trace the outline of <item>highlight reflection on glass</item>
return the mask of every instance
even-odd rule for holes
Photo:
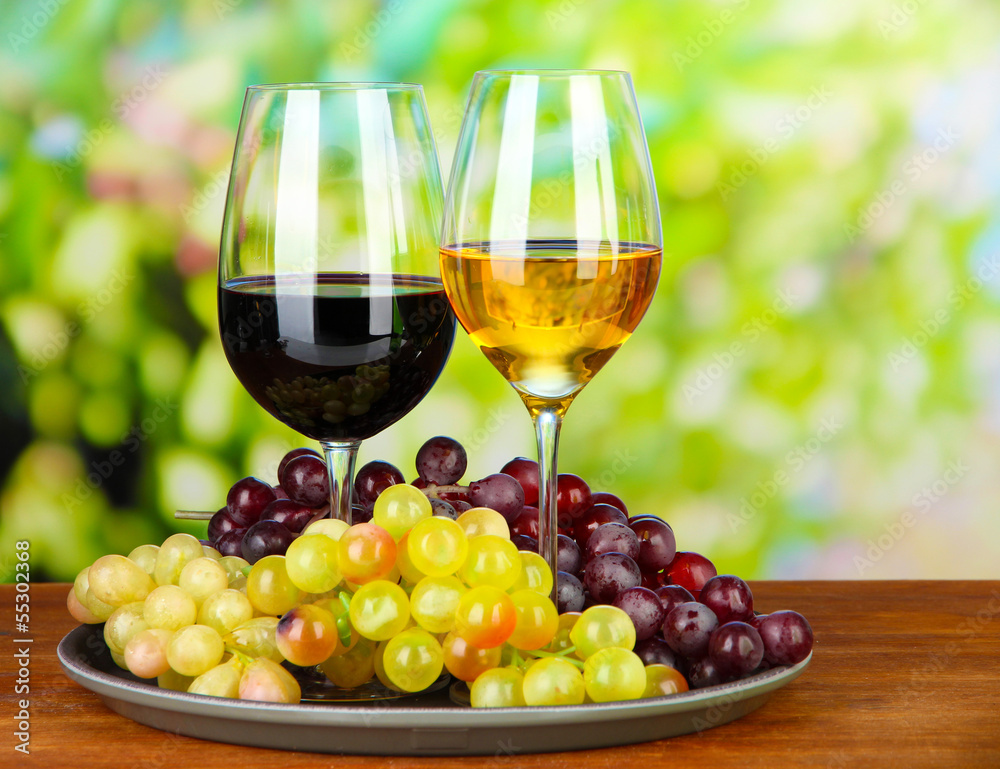
[[[455,320],[444,294],[435,257],[441,212],[441,180],[421,88],[415,85],[334,83],[252,87],[247,90],[234,158],[222,236],[219,279],[219,320],[224,349],[234,372],[251,395],[275,417],[299,432],[322,443],[329,466],[333,516],[350,522],[353,467],[359,442],[380,432],[410,411],[430,390],[446,362],[454,337]]]
[[[475,343],[521,396],[535,424],[540,464],[540,550],[556,573],[556,461],[560,423],[572,400],[633,333],[652,299],[660,272],[662,240],[656,194],[646,143],[629,75],[625,72],[526,70],[477,72],[468,104],[446,198],[441,244],[441,273],[452,308]]]

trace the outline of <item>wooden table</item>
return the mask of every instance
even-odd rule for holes
[[[771,769],[810,767],[1000,767],[1000,582],[762,582],[752,585],[759,611],[793,608],[808,616],[816,635],[815,659],[803,676],[775,694],[764,707],[736,722],[698,734],[622,748],[570,753],[469,758],[381,758],[292,753],[212,743],[166,733],[128,721],[105,708],[97,696],[66,679],[55,657],[56,644],[75,624],[64,608],[68,585],[33,584],[30,591],[30,757],[13,750],[18,700],[27,695],[15,694],[17,667],[12,664],[14,595],[13,585],[0,586],[3,641],[1,675],[3,766],[160,768],[207,767],[284,767],[487,766],[493,769],[520,766],[573,768],[764,767]]]

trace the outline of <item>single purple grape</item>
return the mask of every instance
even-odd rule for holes
[[[318,507],[330,501],[330,490],[326,464],[320,458],[309,455],[302,455],[289,461],[285,467],[280,482],[290,499],[308,507]]]
[[[702,657],[707,651],[711,634],[718,625],[718,621],[711,609],[697,602],[689,602],[677,605],[667,614],[662,627],[663,636],[668,645],[677,653],[689,658]]]
[[[628,555],[618,552],[609,552],[597,556],[589,560],[585,565],[583,583],[596,603],[611,603],[623,591],[640,585],[641,575],[638,565]]]
[[[539,547],[537,539],[534,538],[527,535],[515,534],[511,536],[511,542],[516,546],[519,551],[525,551],[538,553]]]
[[[751,673],[759,666],[764,654],[764,646],[758,631],[748,624],[737,620],[720,625],[712,634],[709,642],[708,653],[716,669],[723,677],[733,679],[743,678]]]
[[[379,494],[391,485],[401,484],[405,482],[404,476],[395,466],[387,462],[375,460],[367,463],[357,472],[354,482],[354,489],[357,497],[357,501],[366,506],[373,506]]]
[[[240,527],[248,527],[259,520],[261,514],[266,506],[276,498],[273,488],[268,484],[254,477],[246,477],[236,482],[230,489],[227,496],[227,507],[230,516],[235,524]]]
[[[425,442],[418,451],[416,457],[416,468],[419,475],[424,480],[437,485],[449,485],[458,483],[466,471],[467,465],[467,454],[465,448],[457,441],[447,436],[436,436]]]
[[[360,523],[366,523],[371,521],[373,517],[373,507],[359,504],[354,504],[352,507],[352,525]]]
[[[603,504],[607,504],[615,507],[628,516],[628,509],[624,502],[616,495],[608,492],[596,492],[591,494],[591,505]]]
[[[557,608],[559,613],[574,612],[583,610],[585,603],[585,593],[583,584],[575,575],[560,571],[557,574]]]
[[[695,601],[694,596],[685,588],[679,585],[667,585],[655,588],[654,592],[660,600],[666,615],[678,604]]]
[[[224,534],[215,542],[214,546],[222,556],[235,556],[242,557],[242,543],[247,529],[237,528],[229,531]]]
[[[277,477],[280,481],[286,466],[291,460],[301,456],[313,456],[322,459],[322,455],[314,449],[308,448],[297,448],[291,450],[283,456],[279,463],[277,470]]]
[[[613,601],[613,605],[623,610],[631,619],[636,631],[636,640],[641,641],[651,638],[661,629],[665,616],[660,600],[652,590],[639,586],[626,589],[619,593]]]
[[[638,538],[640,545],[640,550],[637,562],[644,573],[658,572],[666,568],[671,562],[676,554],[676,541],[672,528],[664,521],[657,519],[644,519],[627,522]]]
[[[524,492],[519,482],[511,476],[499,473],[488,476],[469,485],[469,491],[472,504],[477,507],[487,507],[500,513],[511,524],[524,508]]]
[[[537,462],[523,457],[517,457],[503,466],[501,473],[514,477],[521,485],[524,492],[526,506],[538,506],[539,473]]]
[[[733,621],[746,622],[753,617],[753,599],[751,591],[746,582],[740,578],[732,575],[718,575],[709,579],[703,586],[698,600],[713,610],[718,618],[720,625]]]
[[[226,532],[236,529],[241,528],[232,518],[229,513],[228,508],[224,507],[215,513],[209,521],[207,529],[207,536],[210,543],[217,542]]]
[[[290,531],[297,534],[301,532],[311,520],[321,512],[288,499],[274,501],[267,506],[261,516],[261,520],[274,520],[283,525]]]
[[[584,565],[583,556],[580,549],[575,540],[560,533],[557,537],[557,566],[559,571],[563,571],[572,574],[579,574]]]
[[[725,681],[724,677],[718,672],[711,658],[706,656],[692,662],[689,666],[687,677],[690,689],[698,689],[719,684]]]
[[[573,521],[573,536],[581,548],[585,548],[590,537],[597,527],[606,523],[615,523],[626,524],[628,519],[618,508],[605,504],[597,504],[592,506],[579,517]]]
[[[771,613],[759,621],[760,634],[764,647],[765,658],[774,665],[793,665],[805,659],[812,650],[814,639],[812,628],[806,618],[797,612],[785,610]]]
[[[590,536],[584,549],[588,560],[602,554],[614,552],[623,553],[628,556],[634,561],[638,558],[640,550],[639,539],[633,530],[625,524],[617,523],[605,523],[597,527]]]
[[[242,557],[252,565],[262,558],[269,555],[283,555],[295,537],[285,526],[273,520],[262,520],[250,527],[246,532],[242,541]]]
[[[655,635],[637,643],[634,650],[643,662],[643,665],[662,664],[680,671],[684,672],[685,665],[683,659],[673,651],[660,635]]]
[[[443,500],[435,498],[429,498],[432,510],[432,515],[451,518],[453,520],[457,518],[458,514],[452,504]]]

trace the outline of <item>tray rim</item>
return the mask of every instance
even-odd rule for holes
[[[561,723],[583,724],[595,721],[629,720],[682,713],[692,710],[730,705],[745,699],[767,695],[798,678],[810,664],[813,654],[794,666],[774,668],[747,679],[661,697],[609,703],[591,703],[578,705],[493,708],[407,706],[395,701],[385,707],[377,701],[360,704],[329,703],[285,704],[227,699],[162,689],[154,685],[103,672],[90,664],[86,655],[75,650],[88,637],[93,637],[95,625],[80,625],[69,632],[57,646],[57,656],[65,676],[103,698],[185,715],[302,726],[319,726],[401,728],[471,728],[502,725],[508,727]],[[439,723],[432,716],[447,718]]]

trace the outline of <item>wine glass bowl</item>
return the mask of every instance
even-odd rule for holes
[[[441,283],[436,255],[442,188],[434,143],[420,85],[374,83],[307,83],[253,86],[247,90],[236,145],[222,231],[218,295],[220,335],[230,367],[253,398],[273,416],[299,432],[322,443],[330,471],[331,505],[334,516],[350,522],[353,465],[359,443],[385,429],[413,409],[433,386],[447,360],[454,337],[455,322]]]
[[[474,78],[447,191],[440,254],[442,279],[454,311],[473,341],[520,395],[535,424],[539,458],[539,550],[556,573],[556,462],[560,422],[575,397],[633,333],[651,302],[659,277],[663,245],[651,163],[629,74],[624,72],[577,70],[499,70],[479,72]]]

